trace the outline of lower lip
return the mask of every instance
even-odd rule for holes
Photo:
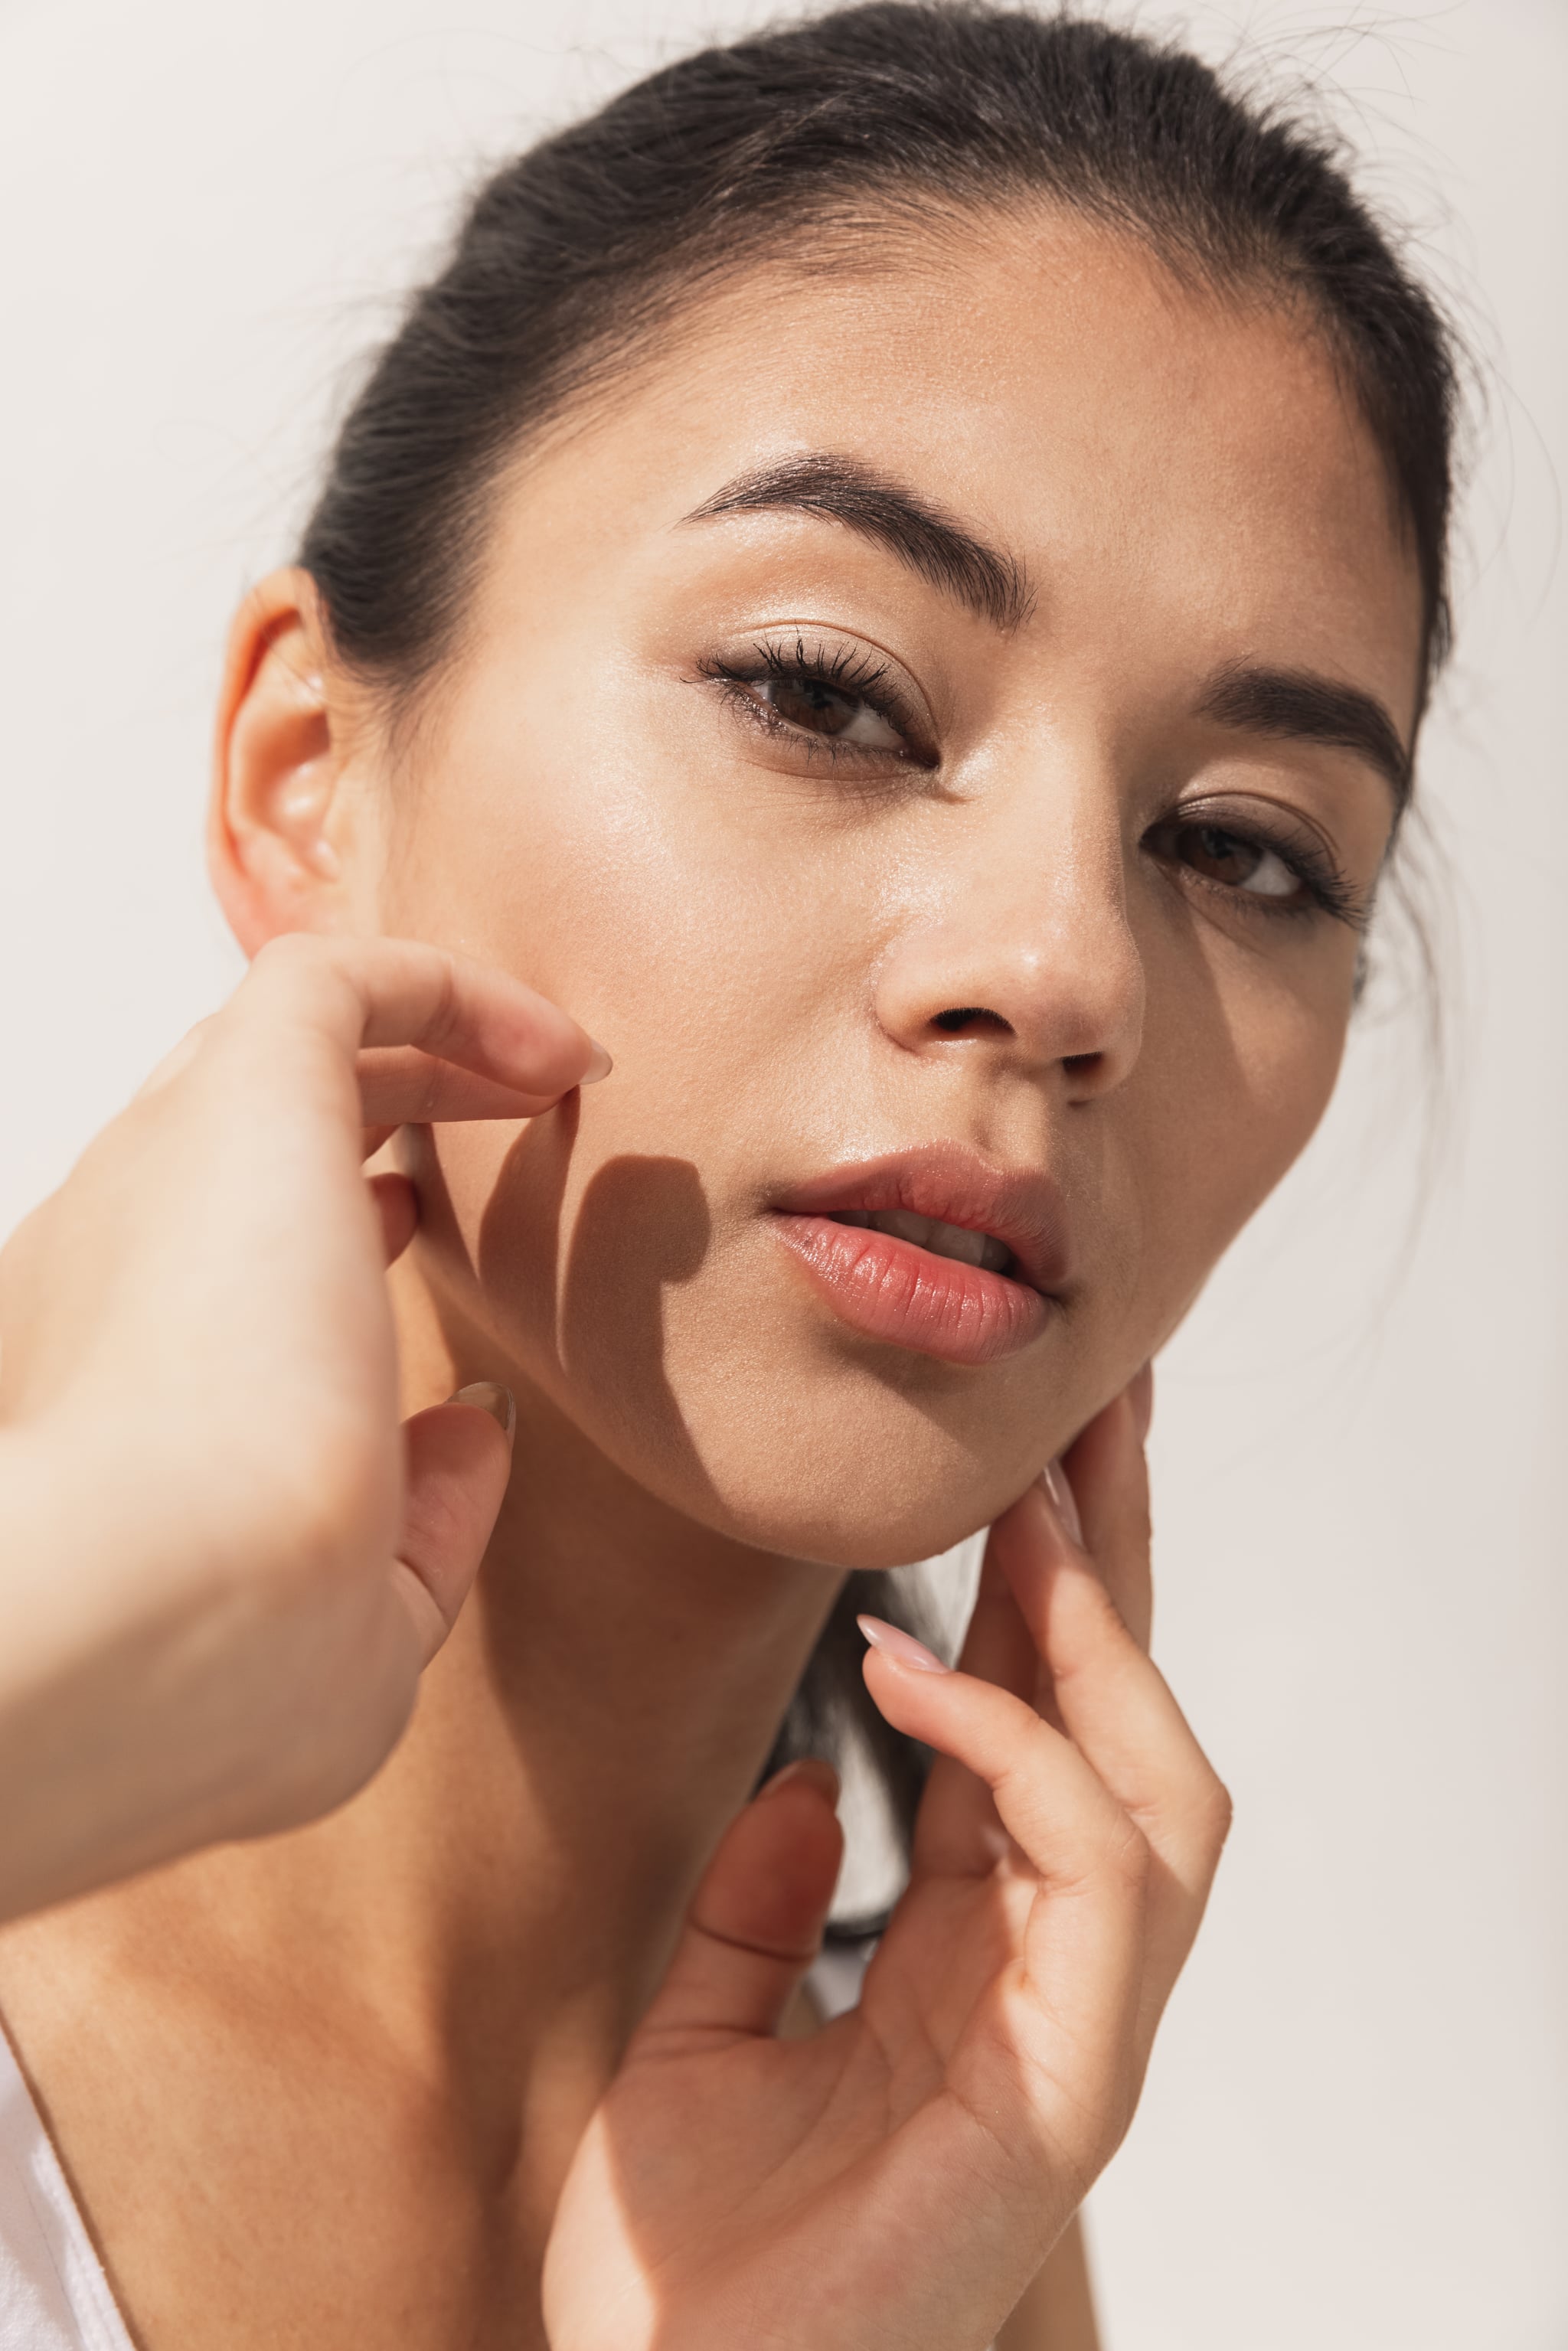
[[[983,1365],[1019,1353],[1041,1333],[1051,1316],[1051,1302],[1040,1293],[1007,1277],[936,1254],[877,1229],[841,1225],[830,1217],[775,1212],[775,1221],[781,1237],[847,1325],[871,1338],[956,1364]]]

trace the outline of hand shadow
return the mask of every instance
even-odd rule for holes
[[[695,1277],[706,1259],[713,1225],[695,1165],[674,1157],[626,1155],[607,1161],[590,1179],[572,1223],[565,1260],[552,1285],[551,1343],[562,1374],[580,1393],[587,1389],[612,1440],[623,1430],[640,1454],[653,1445],[685,1490],[714,1494],[666,1374],[664,1363],[664,1291]],[[501,1295],[519,1279],[517,1237],[522,1210],[515,1196],[524,1155],[537,1162],[541,1146],[558,1158],[548,1231],[541,1231],[535,1188],[530,1211],[536,1243],[527,1250],[529,1278],[542,1278],[558,1264],[560,1205],[576,1123],[551,1119],[525,1131],[507,1157],[486,1207],[480,1231],[477,1272],[486,1291]]]

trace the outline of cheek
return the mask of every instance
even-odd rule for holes
[[[899,1382],[839,1364],[757,1234],[759,1180],[814,1172],[852,1150],[880,1081],[865,989],[882,930],[898,928],[902,884],[885,850],[859,849],[738,761],[717,764],[700,719],[651,726],[632,692],[613,689],[563,706],[516,693],[473,710],[444,762],[448,780],[423,795],[394,869],[387,921],[512,970],[576,1015],[615,1055],[612,1080],[527,1128],[446,1128],[418,1144],[428,1212],[421,1261],[455,1315],[486,1333],[483,1368],[515,1364],[632,1476],[699,1518],[812,1555],[838,1556],[857,1526],[911,1558],[977,1525],[1170,1332],[1224,1248],[1300,1151],[1333,1091],[1350,1004],[1354,941],[1260,950],[1149,924],[1149,1019],[1135,1073],[1088,1122],[1077,1170],[1092,1262],[1082,1319],[994,1383]]]
[[[1186,1312],[1218,1259],[1301,1152],[1328,1105],[1343,1056],[1354,992],[1355,942],[1349,935],[1300,954],[1260,962],[1253,969],[1213,970],[1206,987],[1153,1000],[1149,1032],[1128,1105],[1134,1123],[1124,1162],[1138,1196],[1140,1312],[1163,1339]]]
[[[695,1278],[725,1241],[713,1218],[774,1165],[781,1121],[820,1084],[827,1007],[861,1001],[869,931],[863,889],[828,843],[816,850],[787,837],[776,795],[742,773],[733,791],[713,775],[702,729],[654,726],[632,695],[559,705],[538,695],[474,696],[430,786],[412,799],[381,913],[386,927],[431,938],[510,971],[565,1008],[612,1050],[612,1079],[528,1128],[475,1123],[419,1139],[411,1169],[427,1198],[423,1262],[449,1302],[565,1402],[564,1381],[599,1414],[655,1413],[667,1391],[660,1353],[674,1313],[689,1322],[695,1301],[722,1322],[721,1283]],[[528,734],[525,720],[541,707],[559,723]],[[710,1358],[721,1332],[708,1328],[695,1351]]]
[[[651,695],[633,670],[588,692],[553,699],[536,675],[531,684],[481,683],[401,844],[387,918],[509,969],[566,1008],[608,1045],[616,1060],[618,1097],[653,1063],[669,1084],[742,1045],[765,1041],[805,970],[831,955],[832,894],[800,871],[799,845],[779,839],[778,812],[747,778],[714,773],[713,727],[695,698]],[[561,674],[594,677],[592,665],[561,649]],[[863,914],[853,922],[864,952]]]

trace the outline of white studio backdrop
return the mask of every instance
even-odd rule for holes
[[[1437,1158],[1423,1173],[1428,1105],[1419,1017],[1369,1014],[1323,1134],[1232,1256],[1163,1365],[1155,1442],[1161,1658],[1238,1799],[1238,1824],[1206,1931],[1169,2017],[1134,2134],[1092,2199],[1090,2222],[1110,2351],[1555,2351],[1568,2347],[1568,1717],[1559,1428],[1568,1400],[1563,1345],[1568,820],[1560,732],[1567,595],[1557,551],[1568,425],[1566,0],[1466,0],[1375,10],[1350,0],[1259,4],[1140,17],[1321,84],[1374,165],[1374,189],[1409,217],[1481,353],[1489,403],[1460,562],[1460,654],[1428,730],[1423,784],[1455,883],[1447,954],[1455,1013]],[[738,30],[759,12],[687,0],[275,0],[262,12],[185,0],[0,0],[2,773],[0,972],[5,995],[0,1230],[7,1229],[239,967],[205,893],[199,850],[209,715],[226,615],[249,580],[286,554],[350,371],[482,166],[701,35]]]

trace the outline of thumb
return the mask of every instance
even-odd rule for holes
[[[695,2034],[728,2037],[772,2034],[797,1985],[818,1951],[841,1857],[843,1838],[835,1814],[838,1778],[830,1764],[814,1758],[795,1762],[775,1776],[730,1824],[699,1886],[664,1983],[646,2014],[639,2037]]]
[[[413,1416],[405,1425],[406,1468],[403,1534],[394,1571],[396,1584],[414,1626],[422,1670],[442,1646],[475,1579],[507,1486],[516,1413],[509,1390],[484,1381],[461,1390],[448,1402]]]

